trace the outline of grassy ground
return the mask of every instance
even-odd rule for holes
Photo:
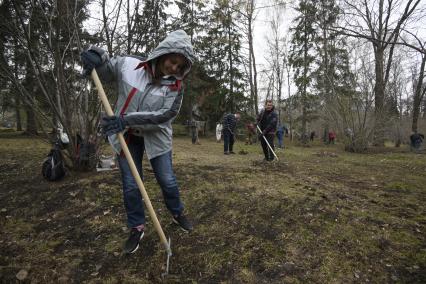
[[[161,278],[165,263],[165,254],[149,218],[141,249],[131,256],[122,255],[121,249],[127,233],[118,172],[88,173],[69,173],[61,182],[48,182],[42,179],[40,172],[41,164],[50,147],[37,140],[3,132],[0,137],[0,283],[16,282],[18,277],[32,283],[60,282],[65,283],[154,283],[158,282],[173,283],[426,283],[426,257],[426,155],[408,153],[407,149],[386,148],[365,154],[344,153],[339,145],[323,146],[319,144],[306,148],[291,146],[287,149],[278,151],[280,162],[263,163],[259,145],[236,144],[237,155],[223,156],[222,144],[202,138],[201,145],[192,145],[189,138],[176,138],[174,145],[174,164],[187,214],[193,219],[195,230],[190,234],[183,233],[173,224],[166,210],[152,172],[146,165],[146,187],[166,235],[171,237],[173,254],[170,273],[165,279]]]

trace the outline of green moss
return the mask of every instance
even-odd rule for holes
[[[389,191],[394,191],[407,192],[411,190],[409,185],[403,182],[391,182],[386,185],[386,189],[391,190]]]
[[[104,246],[105,251],[111,253],[116,252],[121,248],[121,244],[122,240],[117,238],[116,236],[113,236],[104,241],[105,245]]]

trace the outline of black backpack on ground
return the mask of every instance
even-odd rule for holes
[[[65,170],[64,163],[61,151],[60,150],[59,145],[55,144],[54,148],[52,148],[47,157],[44,161],[42,165],[42,174],[44,178],[50,181],[55,181],[59,180],[65,176]]]

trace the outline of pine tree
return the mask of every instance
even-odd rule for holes
[[[205,71],[202,67],[202,62],[197,61],[193,63],[192,71],[185,80],[184,93],[185,98],[180,115],[181,120],[190,120],[194,119],[201,120],[210,120],[203,109],[205,106],[204,97],[211,88],[213,79],[208,77]],[[184,29],[190,37],[196,55],[202,47],[203,35],[202,35],[207,23],[207,18],[208,12],[204,1],[196,0],[176,0],[175,3],[179,9],[179,13],[173,20],[172,29]],[[194,114],[194,109],[200,110],[202,114]],[[198,116],[193,118],[193,114]]]
[[[351,94],[353,90],[354,75],[351,73],[349,65],[349,57],[346,42],[337,32],[331,28],[336,25],[340,11],[334,0],[325,0],[317,3],[316,23],[315,28],[317,31],[315,39],[316,61],[316,69],[314,72],[315,84],[315,88],[319,97],[324,104],[326,109],[325,113],[329,115],[325,119],[327,123],[336,122],[336,117],[342,117],[343,121],[342,129],[353,128],[353,124],[346,118],[344,113],[335,102]],[[337,122],[333,124],[337,127]]]
[[[241,108],[242,105],[246,106],[248,102],[244,95],[244,78],[241,70],[242,62],[240,53],[241,47],[241,34],[236,23],[238,15],[235,12],[233,0],[217,0],[212,11],[210,22],[212,25],[208,31],[203,43],[204,49],[200,51],[200,59],[204,63],[209,74],[218,80],[221,86],[218,92],[218,108],[223,111],[228,111],[233,112]]]
[[[295,26],[291,29],[292,33],[290,57],[289,61],[294,70],[294,80],[298,90],[298,99],[301,109],[301,128],[302,142],[307,144],[307,123],[311,118],[315,104],[315,98],[312,92],[312,88],[314,61],[314,41],[316,36],[316,32],[314,25],[316,10],[315,1],[311,0],[299,1],[299,5],[296,9],[298,16],[294,19]]]
[[[147,54],[153,50],[160,42],[165,37],[167,32],[166,27],[167,13],[166,15],[165,8],[171,3],[166,0],[148,0],[144,2],[144,6],[141,15],[136,15],[135,41],[142,53]]]

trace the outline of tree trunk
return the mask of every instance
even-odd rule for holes
[[[285,62],[285,58],[283,59],[283,63],[281,66],[279,63],[279,59],[277,54],[277,61],[278,67],[277,71],[278,91],[278,96],[277,94],[278,100],[278,121],[281,126],[281,112],[282,106],[281,108],[282,98],[282,92],[283,76],[284,70],[283,70]]]
[[[301,140],[304,144],[308,142],[306,135],[307,113],[307,83],[308,66],[307,62],[308,54],[308,44],[307,40],[308,36],[307,29],[306,20],[304,24],[305,30],[304,51],[304,57],[303,84],[303,88],[301,96],[302,96],[301,100],[302,106],[302,127]]]
[[[15,105],[16,123],[16,130],[18,131],[22,131],[22,122],[20,110],[21,104],[21,100],[19,92],[16,92],[15,97]]]
[[[257,103],[255,100],[254,90],[253,73],[252,52],[253,48],[252,27],[252,19],[249,15],[248,20],[248,34],[249,54],[249,75],[250,95],[250,102],[251,106],[250,107],[251,115],[256,116],[257,114],[255,107]]]
[[[257,116],[259,114],[258,101],[258,94],[257,77],[257,70],[255,57],[253,47],[252,47],[251,51],[252,55],[253,73],[254,94],[255,112]]]
[[[250,52],[251,62],[253,70],[253,89],[254,105],[254,109],[256,117],[259,113],[258,103],[258,95],[257,76],[257,72],[256,61],[254,51],[253,42],[252,43],[250,46]],[[253,37],[251,34],[251,40],[253,41]]]
[[[26,108],[27,120],[25,133],[28,135],[37,135],[37,127],[36,118],[34,110],[30,107],[27,106]]]
[[[258,96],[257,77],[256,58],[255,60],[253,37],[253,18],[255,6],[255,1],[251,0],[249,4],[250,6],[248,13],[248,31],[249,49],[249,53],[250,71],[251,75],[250,80],[251,94],[253,97],[252,101],[254,113],[256,117],[259,113],[258,104]]]
[[[15,92],[15,103],[16,123],[16,127],[17,131],[22,131],[22,127],[21,108],[21,95],[19,90],[16,87],[14,88]],[[17,56],[18,50],[16,41],[14,41],[15,46],[14,51],[14,61],[15,59],[14,66],[14,73],[15,79],[19,77],[18,71],[18,67]]]
[[[419,72],[417,83],[413,100],[413,110],[412,127],[411,127],[413,132],[417,132],[418,128],[418,120],[420,112],[420,105],[425,93],[426,87],[423,86],[423,80],[425,75],[426,55],[423,55],[421,65]]]
[[[424,100],[422,106],[423,104],[423,111],[422,118],[426,118],[426,100]]]
[[[233,95],[234,91],[233,89],[234,85],[233,62],[232,45],[231,30],[232,19],[231,14],[230,7],[226,7],[228,8],[227,17],[228,15],[228,28],[227,26],[228,32],[228,51],[229,71],[229,78],[230,76],[229,83],[229,96],[230,108],[231,112],[235,112],[234,93]]]
[[[291,87],[290,82],[290,69],[288,65],[286,65],[287,77],[288,96],[288,106],[289,122],[289,126],[288,128],[290,141],[293,141],[293,124],[292,109],[293,105],[292,104]]]
[[[375,133],[374,138],[374,145],[376,146],[383,147],[385,139],[385,122],[384,103],[385,93],[384,70],[384,48],[378,47],[375,52],[375,85],[374,89],[375,97],[375,125],[374,129]]]

